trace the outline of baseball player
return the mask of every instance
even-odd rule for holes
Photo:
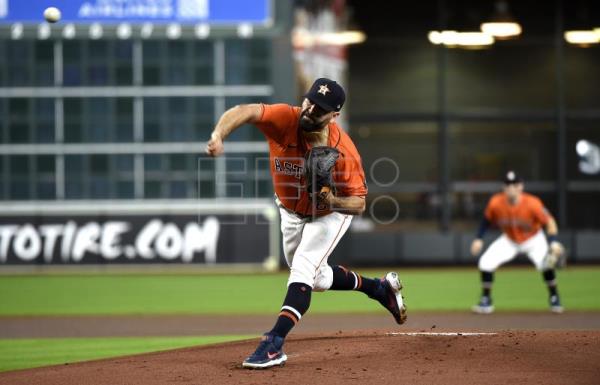
[[[489,225],[496,225],[501,229],[502,235],[494,241],[479,259],[478,267],[481,275],[482,293],[479,303],[472,308],[474,312],[482,314],[491,314],[494,310],[491,295],[491,291],[495,270],[501,265],[514,259],[518,253],[525,253],[537,269],[541,271],[549,292],[550,311],[557,313],[563,312],[557,288],[555,269],[558,259],[564,255],[564,248],[556,239],[558,231],[556,222],[552,216],[546,209],[539,198],[533,195],[523,192],[523,179],[512,170],[505,174],[503,192],[493,195],[485,210],[484,216],[475,240],[471,243],[471,252],[473,256],[479,255],[483,247],[483,237]],[[542,228],[546,229],[546,237]]]
[[[239,105],[228,110],[220,118],[207,144],[206,153],[216,157],[224,152],[223,141],[232,131],[246,123],[255,124],[266,137],[269,145],[271,173],[275,192],[275,201],[280,211],[282,240],[285,258],[290,269],[286,295],[278,317],[272,329],[264,334],[255,352],[243,361],[243,368],[266,368],[284,363],[288,359],[282,349],[286,336],[308,310],[312,292],[330,290],[357,290],[380,302],[394,317],[398,324],[405,323],[406,311],[400,290],[402,285],[396,273],[391,272],[381,279],[366,278],[341,266],[330,266],[327,259],[348,228],[354,216],[364,212],[367,191],[365,176],[357,149],[350,138],[335,121],[345,101],[345,92],[337,82],[326,78],[316,80],[305,96],[301,107],[284,104],[255,104]],[[315,191],[308,191],[305,186],[331,178],[332,186],[321,186]],[[307,164],[314,164],[314,169],[307,180]],[[318,159],[319,154],[324,154],[325,159]],[[323,169],[330,174],[321,175]]]

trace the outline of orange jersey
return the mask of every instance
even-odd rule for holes
[[[263,113],[256,125],[265,135],[269,144],[271,172],[275,193],[285,208],[305,216],[314,215],[321,216],[331,212],[328,208],[322,207],[311,201],[305,189],[304,172],[304,155],[310,147],[303,138],[299,126],[301,108],[283,104],[277,104],[269,105],[263,104]],[[328,146],[334,147],[341,153],[333,171],[333,177],[336,190],[336,196],[366,196],[367,190],[364,171],[358,151],[350,138],[333,120],[329,125]]]
[[[551,216],[539,198],[530,194],[522,193],[520,200],[517,205],[511,205],[504,193],[496,193],[490,200],[485,211],[485,216],[489,222],[498,226],[502,232],[515,242],[522,243],[537,233],[541,227],[547,224]]]

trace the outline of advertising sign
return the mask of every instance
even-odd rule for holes
[[[269,223],[259,216],[217,215],[196,216],[192,215],[111,215],[83,215],[7,216],[0,219],[0,265],[93,264],[154,263],[217,264],[240,263],[262,263],[269,255]]]
[[[105,23],[120,23],[124,22],[133,23],[169,23],[194,24],[198,23],[232,25],[241,23],[262,24],[269,24],[272,20],[271,0],[0,0],[0,23],[43,23],[43,12],[48,7],[55,7],[59,9],[62,15],[61,22],[87,24],[96,22]]]

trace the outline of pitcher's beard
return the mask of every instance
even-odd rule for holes
[[[323,128],[321,124],[314,123],[310,118],[304,119],[305,114],[304,113],[300,115],[299,121],[299,125],[302,130],[306,132],[313,132],[321,130]]]

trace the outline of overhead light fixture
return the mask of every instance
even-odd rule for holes
[[[153,24],[151,23],[144,23],[141,28],[141,29],[140,33],[142,38],[146,39],[151,37],[153,32]]]
[[[352,44],[356,44],[363,43],[366,39],[365,33],[359,30],[351,30],[331,32],[312,33],[304,28],[297,28],[292,35],[292,43],[295,48],[305,48],[317,45],[344,46]]]
[[[123,23],[118,25],[116,33],[117,33],[117,37],[122,40],[125,40],[131,37],[132,32],[131,25],[127,23]]]
[[[23,24],[21,23],[16,23],[12,25],[11,26],[11,37],[13,40],[17,40],[22,38],[24,30]]]
[[[40,40],[44,40],[48,39],[51,35],[51,29],[49,24],[47,23],[42,23],[38,25],[38,31],[37,29],[38,37]]]
[[[573,30],[571,31],[567,31],[564,33],[564,37],[567,42],[571,44],[586,47],[591,45],[600,43],[600,36],[593,30]]]
[[[600,27],[596,27],[598,28],[594,28],[594,31],[600,40]]]
[[[197,24],[195,27],[195,34],[197,38],[202,39],[206,39],[210,34],[210,26],[207,24]]]
[[[177,39],[181,37],[181,26],[178,24],[173,23],[168,25],[166,30],[166,34],[169,39]]]
[[[90,25],[89,34],[91,39],[96,40],[101,38],[103,34],[103,29],[100,23],[94,23]]]
[[[71,23],[70,23],[66,25],[65,26],[63,30],[63,37],[67,39],[71,39],[75,38],[76,32],[75,25]]]
[[[506,1],[497,1],[495,4],[495,12],[490,21],[482,23],[480,27],[482,32],[492,36],[498,40],[509,39],[519,36],[522,32],[522,29],[519,23],[513,18],[508,9],[508,5]]]
[[[454,47],[471,49],[484,48],[493,44],[494,42],[494,37],[482,32],[459,32],[451,30],[446,30],[444,31],[432,31],[428,33],[428,38],[431,43],[437,45],[443,45],[452,48]]]
[[[237,30],[237,35],[241,38],[249,38],[253,36],[254,32],[253,27],[251,24],[247,23],[242,23],[238,25]]]

